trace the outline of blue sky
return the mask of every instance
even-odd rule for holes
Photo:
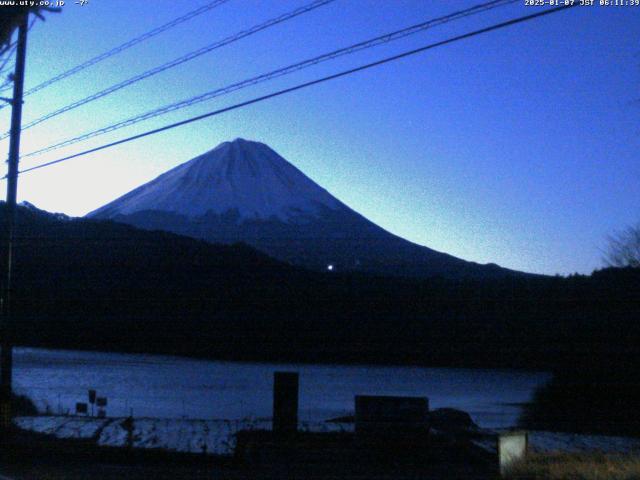
[[[640,22],[640,7],[577,7],[577,8],[444,47],[331,82],[22,176],[18,196],[47,210],[82,216],[168,169],[237,136],[265,142],[342,201],[391,232],[435,249],[481,263],[492,262],[511,268],[548,274],[587,273],[600,266],[607,234],[640,220],[640,102]],[[479,3],[475,0],[337,0],[331,4],[243,40],[23,132],[23,153],[139,113],[366,39]],[[127,0],[90,0],[83,8],[68,0],[62,12],[35,24],[29,36],[26,89],[207,2],[185,1],[131,2]],[[305,4],[303,0],[231,0],[216,9],[25,99],[24,122],[200,47]],[[36,158],[24,159],[23,168],[347,68],[534,11],[521,3],[431,29],[418,35],[334,61]],[[0,129],[9,129],[9,109],[0,110]],[[0,142],[0,155],[6,155],[7,140]]]

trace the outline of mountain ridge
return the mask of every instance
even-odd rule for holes
[[[378,226],[337,199],[265,144],[238,138],[231,142],[224,142],[217,147],[162,174],[153,180],[88,214],[87,218],[108,219],[152,230],[164,230],[217,243],[243,242],[279,260],[316,270],[335,269],[399,276],[466,278],[487,278],[526,275],[494,264],[484,265],[467,261],[406,240]]]

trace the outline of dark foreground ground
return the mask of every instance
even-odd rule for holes
[[[208,479],[337,479],[432,479],[436,480],[473,479],[490,479],[494,477],[471,466],[441,466],[417,471],[391,470],[374,472],[367,468],[346,470],[338,465],[320,469],[301,468],[296,466],[284,466],[268,468],[209,468],[190,466],[163,465],[155,466],[129,466],[108,464],[62,465],[44,464],[42,465],[31,465],[13,466],[3,469],[3,473],[16,480],[78,480],[82,479],[101,480],[123,479],[142,480],[153,479],[157,480]]]
[[[250,443],[250,451],[244,449],[237,458],[230,458],[177,454],[160,451],[128,451],[124,449],[91,448],[83,442],[51,440],[39,435],[21,435],[17,442],[3,442],[0,461],[0,473],[16,480],[72,480],[151,479],[155,480],[208,479],[382,479],[486,480],[497,478],[495,470],[490,462],[475,456],[463,447],[431,440],[427,443],[413,442],[402,444],[355,445],[352,437],[306,437],[284,442],[259,439]]]

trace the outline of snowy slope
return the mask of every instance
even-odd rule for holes
[[[96,217],[132,214],[139,211],[154,210],[179,213],[193,219],[208,213],[222,214],[232,210],[237,211],[241,219],[263,219],[276,218],[286,221],[300,213],[315,215],[321,206],[336,210],[342,208],[342,204],[265,144],[237,139],[235,141],[222,143],[218,147],[171,170],[108,205],[89,214]]]

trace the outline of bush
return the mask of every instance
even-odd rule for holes
[[[550,382],[536,390],[532,404],[525,406],[519,423],[521,427],[529,429],[612,435],[640,436],[640,418],[637,413],[640,402],[640,384],[636,379],[617,377],[613,374],[587,374],[574,372],[555,376]]]
[[[30,398],[24,395],[18,395],[14,393],[12,396],[13,416],[31,416],[36,415],[39,413],[37,408],[33,402]]]

